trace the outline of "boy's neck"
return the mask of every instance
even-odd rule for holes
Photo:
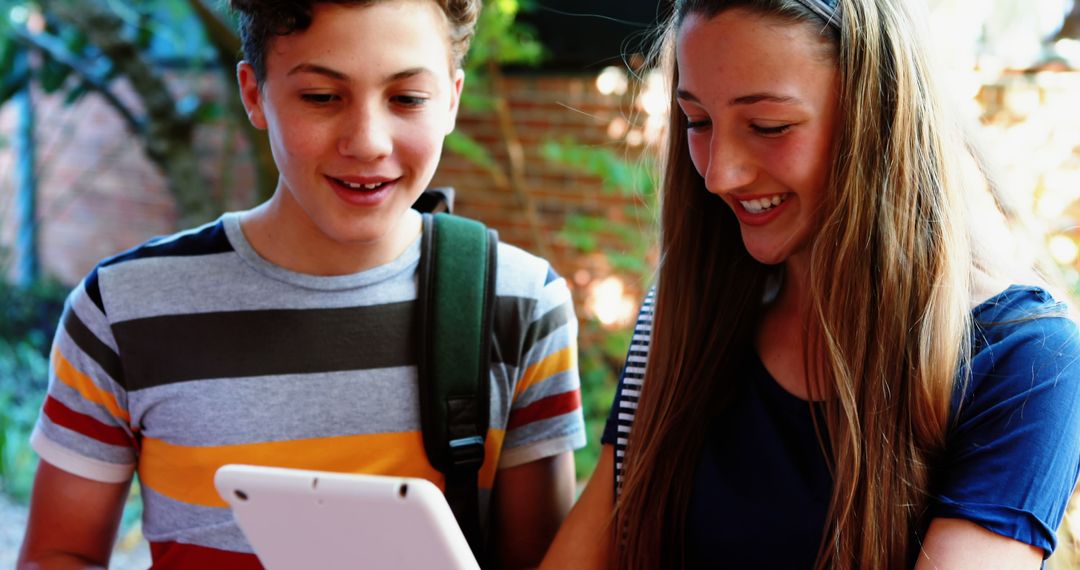
[[[288,214],[288,208],[282,208],[276,197],[240,215],[240,225],[249,244],[260,256],[277,266],[299,273],[321,276],[349,275],[386,264],[400,256],[420,233],[422,226],[420,216],[410,210],[405,212],[398,223],[380,240],[369,242],[344,242],[335,240],[325,234],[307,218]]]

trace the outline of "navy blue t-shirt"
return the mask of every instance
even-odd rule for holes
[[[970,382],[957,388],[944,456],[932,472],[930,517],[965,518],[1001,535],[1042,548],[1048,556],[1056,544],[1055,534],[1080,471],[1080,337],[1075,324],[1064,316],[1065,310],[1043,289],[1016,285],[976,307]],[[713,418],[699,462],[687,521],[687,558],[692,567],[810,568],[815,562],[833,485],[815,430],[809,404],[783,389],[768,373],[755,353],[750,355],[735,374],[741,375],[742,386],[731,408]],[[625,371],[643,369],[644,340],[630,349],[635,361],[627,363],[602,441],[616,446],[616,469],[621,468],[621,459],[641,380]],[[639,322],[638,339],[647,337],[649,316]]]

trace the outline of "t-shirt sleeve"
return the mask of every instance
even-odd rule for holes
[[[1056,546],[1055,534],[1080,473],[1080,346],[1076,324],[1063,317],[1027,318],[1023,320],[985,325],[977,335],[971,366],[972,373],[955,413],[947,444],[946,461],[932,497],[931,516],[967,519],[996,533],[1043,549],[1047,557]]]
[[[623,395],[625,388],[625,363],[620,376],[615,393],[615,397],[612,403],[601,437],[601,444],[606,445],[616,445],[619,437],[619,415],[623,400]]]
[[[131,427],[119,356],[98,290],[95,271],[69,295],[54,340],[50,358],[49,387],[37,422],[31,437],[31,445],[43,460],[61,469],[89,479],[105,482],[124,482],[131,478],[136,461],[136,436]]]
[[[525,329],[521,362],[511,401],[502,453],[499,463],[500,468],[512,467],[583,447],[586,442],[577,359],[577,344],[578,326],[569,289],[565,280],[549,269]]]
[[[602,434],[601,444],[615,445],[620,459],[625,448],[627,435],[630,430],[644,378],[652,329],[655,290],[650,290],[644,299],[639,310],[625,361],[621,371],[613,403]]]

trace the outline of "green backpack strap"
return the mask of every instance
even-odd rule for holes
[[[478,472],[484,460],[484,443],[489,423],[491,339],[494,319],[497,234],[476,221],[441,213],[436,215],[424,214],[418,289],[418,333],[421,337],[418,368],[422,431],[425,449],[431,464],[445,475],[447,500],[478,561],[483,559],[484,547],[479,521]]]

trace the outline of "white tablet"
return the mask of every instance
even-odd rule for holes
[[[268,570],[362,568],[385,569],[479,569],[478,565],[441,491],[432,483],[424,479],[350,474],[243,465],[225,465],[216,472],[215,483],[219,495],[230,504],[236,521],[261,562]]]

